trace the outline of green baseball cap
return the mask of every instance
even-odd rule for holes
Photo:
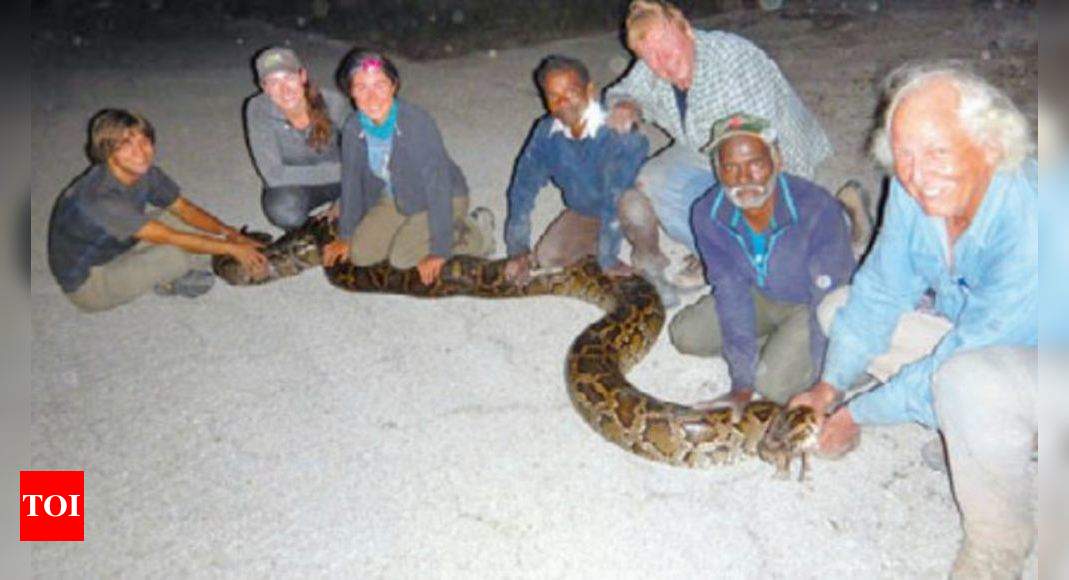
[[[755,115],[739,112],[719,119],[713,124],[710,141],[699,150],[709,155],[713,155],[719,145],[728,138],[738,135],[750,135],[760,138],[771,147],[777,140],[777,135],[775,130],[767,119]]]
[[[257,57],[255,61],[255,66],[258,80],[263,81],[267,76],[280,71],[295,73],[299,71],[304,67],[294,51],[288,48],[280,47],[272,47],[261,52]]]

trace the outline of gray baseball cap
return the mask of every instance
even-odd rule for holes
[[[272,47],[261,52],[256,58],[255,65],[258,80],[262,81],[266,77],[274,73],[281,71],[291,72],[295,73],[300,71],[303,67],[295,52],[289,48],[277,47]]]

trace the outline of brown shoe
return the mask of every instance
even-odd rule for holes
[[[868,212],[866,201],[870,196],[859,181],[851,179],[839,188],[835,196],[845,209],[850,222],[851,236],[851,244],[855,257],[859,257],[866,251],[873,233],[873,224]]]

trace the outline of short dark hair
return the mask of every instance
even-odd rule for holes
[[[344,56],[336,72],[335,78],[338,88],[346,95],[350,94],[350,85],[352,74],[362,66],[366,60],[376,60],[380,62],[384,73],[394,86],[395,92],[400,90],[401,82],[398,69],[392,61],[381,51],[360,47],[354,47]]]
[[[155,130],[152,124],[143,116],[123,109],[115,109],[109,108],[97,112],[91,119],[89,129],[89,142],[87,146],[87,152],[90,159],[93,163],[106,163],[108,159],[122,143],[128,131],[132,130],[140,133],[146,137],[151,143],[155,144]]]
[[[585,87],[591,82],[590,74],[586,66],[582,61],[568,56],[558,55],[551,55],[544,58],[540,63],[535,72],[535,76],[536,82],[540,89],[545,89],[545,80],[549,73],[560,71],[573,71],[577,74],[582,85]]]

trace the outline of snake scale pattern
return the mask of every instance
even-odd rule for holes
[[[787,410],[771,401],[753,401],[738,413],[729,408],[699,409],[659,399],[633,386],[625,374],[648,353],[664,325],[666,313],[655,288],[642,277],[615,278],[604,275],[592,257],[567,268],[536,274],[526,286],[514,283],[504,277],[505,259],[493,260],[457,255],[446,262],[439,280],[431,286],[422,285],[416,269],[400,270],[383,263],[361,268],[346,262],[324,269],[330,284],[348,291],[402,294],[430,298],[462,295],[489,298],[553,295],[577,298],[600,307],[606,314],[583,331],[573,342],[566,359],[566,381],[572,402],[587,423],[604,438],[626,450],[648,459],[682,467],[701,468],[735,461],[741,454],[754,455],[776,465],[778,477],[790,477],[792,459],[801,458],[800,480],[805,478],[809,453],[816,447],[817,423],[815,413],[805,406]],[[212,264],[217,275],[231,285],[259,285],[321,266],[320,248],[333,238],[333,223],[314,219],[266,246],[264,253],[270,262],[270,274],[262,280],[252,280],[233,258],[216,256]]]

